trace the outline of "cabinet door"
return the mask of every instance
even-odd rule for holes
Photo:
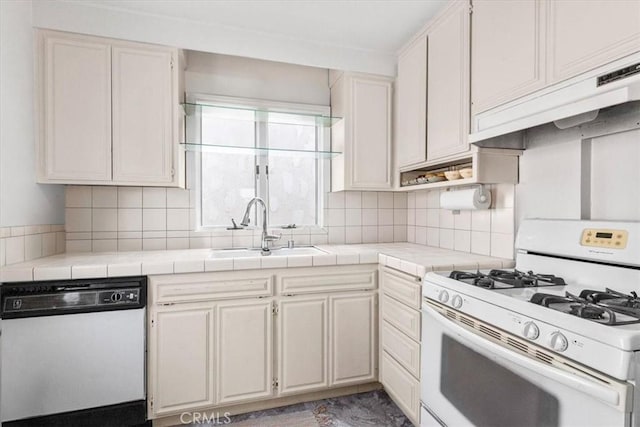
[[[368,382],[376,380],[376,343],[377,319],[375,307],[376,295],[370,292],[347,295],[330,296],[330,317],[331,321],[330,336],[331,347],[330,351],[331,357],[331,385],[346,385],[351,383]]]
[[[547,41],[550,84],[571,77],[640,50],[640,2],[635,0],[576,0],[574,1],[550,1],[548,5],[549,11],[549,32]]]
[[[348,164],[350,171],[351,189],[386,189],[391,188],[391,83],[387,81],[371,79],[353,78],[351,84],[351,102],[350,117],[351,121],[349,142],[350,146]]]
[[[539,0],[474,0],[472,20],[472,75],[471,82],[472,114],[476,114],[534,91],[545,85],[544,68],[544,14],[543,7],[545,3]],[[555,2],[570,4],[574,2]]]
[[[468,147],[467,139],[470,117],[469,107],[470,39],[469,29],[470,15],[468,2],[458,2],[437,23],[428,33],[429,43],[428,61],[430,65],[428,74],[427,159],[432,160],[467,151]]]
[[[272,302],[268,300],[246,300],[242,301],[219,303],[217,307],[216,362],[216,404],[226,404],[268,397],[273,394],[272,387],[273,376],[272,371],[272,318]]]
[[[411,420],[415,425],[420,425],[420,383],[412,376],[386,352],[382,352],[381,382],[385,390],[392,398],[401,409]]]
[[[113,45],[113,179],[115,183],[168,184],[173,181],[173,150],[174,146],[172,132],[173,106],[173,93],[172,50],[147,47],[136,45]]]
[[[213,363],[214,345],[213,341],[214,309],[212,304],[182,304],[174,306],[162,307],[152,314],[152,324],[150,333],[149,352],[150,357],[149,376],[151,395],[151,413],[152,417],[202,407],[214,405]]]
[[[41,100],[39,158],[39,182],[71,181],[109,181],[111,176],[111,52],[109,44],[100,42],[92,38],[62,34],[42,33],[41,38],[40,68],[41,82]]]
[[[427,80],[427,39],[424,35],[418,39],[406,50],[400,56],[398,60],[397,93],[397,121],[395,141],[399,167],[404,167],[426,161]]]
[[[328,297],[292,297],[281,299],[279,303],[278,354],[278,378],[280,394],[299,393],[329,387],[328,368]]]

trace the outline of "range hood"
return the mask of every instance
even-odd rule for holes
[[[600,109],[633,101],[640,100],[640,52],[626,58],[571,79],[546,88],[524,97],[473,116],[472,132],[469,136],[469,142],[482,147],[503,148],[525,148],[523,147],[505,147],[505,140],[512,133],[555,121],[558,127],[563,128],[580,124],[595,119]]]

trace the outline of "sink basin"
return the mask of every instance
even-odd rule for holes
[[[210,254],[210,258],[218,259],[256,257],[261,256],[262,253],[260,249],[249,249],[245,248],[243,249],[232,249],[212,250]],[[301,247],[287,248],[272,248],[270,256],[281,257],[303,255],[309,256],[316,255],[323,255],[327,253],[313,246],[299,246]]]

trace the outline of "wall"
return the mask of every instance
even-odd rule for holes
[[[603,111],[594,122],[560,131],[553,123],[527,130],[527,147],[520,160],[520,182],[516,187],[516,212],[517,224],[526,218],[594,219],[640,221],[640,136],[640,103],[629,103]],[[589,135],[605,135],[593,137]]]
[[[193,50],[264,59],[305,65],[365,72],[392,76],[395,75],[395,54],[374,52],[370,50],[324,44],[283,36],[233,27],[216,25],[172,17],[128,11],[118,8],[117,1],[108,6],[79,1],[38,1],[34,3],[34,25],[37,27],[172,46]]]
[[[166,188],[68,186],[66,190],[66,248],[68,252],[90,252],[205,248],[222,248],[260,246],[261,229],[254,229],[233,231],[222,229],[211,231],[195,231],[195,202],[194,193],[188,190]],[[288,240],[293,240],[300,245],[319,244],[368,243],[406,241],[407,195],[387,192],[343,192],[327,194],[325,217],[327,228],[302,228],[294,230],[272,230],[277,234],[283,234],[279,244],[286,245]]]
[[[270,61],[266,61],[240,57],[188,51],[186,55],[187,68],[185,74],[185,89],[187,93],[200,93],[298,103],[320,105],[330,105],[330,93],[328,85],[328,70],[323,68],[309,67]]]
[[[59,224],[63,223],[64,207],[64,190],[62,186],[52,185],[38,185],[35,181],[34,88],[34,60],[33,31],[31,25],[31,1],[0,1],[0,94],[0,172],[0,226],[16,226],[46,224]]]
[[[65,238],[64,225],[38,225],[7,227],[0,227],[0,267],[7,265],[18,263],[65,252]]]
[[[498,184],[489,186],[492,196],[492,202],[490,209],[473,211],[469,210],[463,210],[455,214],[450,210],[440,208],[439,200],[441,192],[447,190],[422,190],[409,193],[407,207],[407,241],[425,245],[504,258],[513,258],[514,226],[514,186],[509,184]]]

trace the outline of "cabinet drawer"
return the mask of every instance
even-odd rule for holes
[[[412,339],[418,342],[420,341],[420,335],[421,313],[398,302],[386,295],[384,295],[382,299],[382,319],[385,320],[407,335]]]
[[[382,321],[382,338],[381,338],[383,350],[393,357],[396,361],[409,371],[415,378],[420,379],[420,344],[410,339],[405,335],[386,321]]]
[[[205,273],[170,275],[154,276],[149,277],[150,304],[205,301],[213,299],[224,299],[242,297],[265,297],[273,295],[273,276],[262,272],[239,272],[235,273]]]
[[[408,305],[413,308],[420,309],[421,303],[421,282],[414,276],[409,275],[386,268],[383,271],[383,292]]]
[[[383,352],[382,359],[382,372],[381,381],[385,389],[405,414],[415,425],[419,425],[420,395],[420,386],[418,381],[414,378],[399,364],[390,356],[385,352]]]
[[[277,286],[279,294],[284,295],[293,295],[332,292],[375,289],[377,285],[377,268],[369,266],[363,267],[340,267],[312,268],[286,271],[278,275]]]

